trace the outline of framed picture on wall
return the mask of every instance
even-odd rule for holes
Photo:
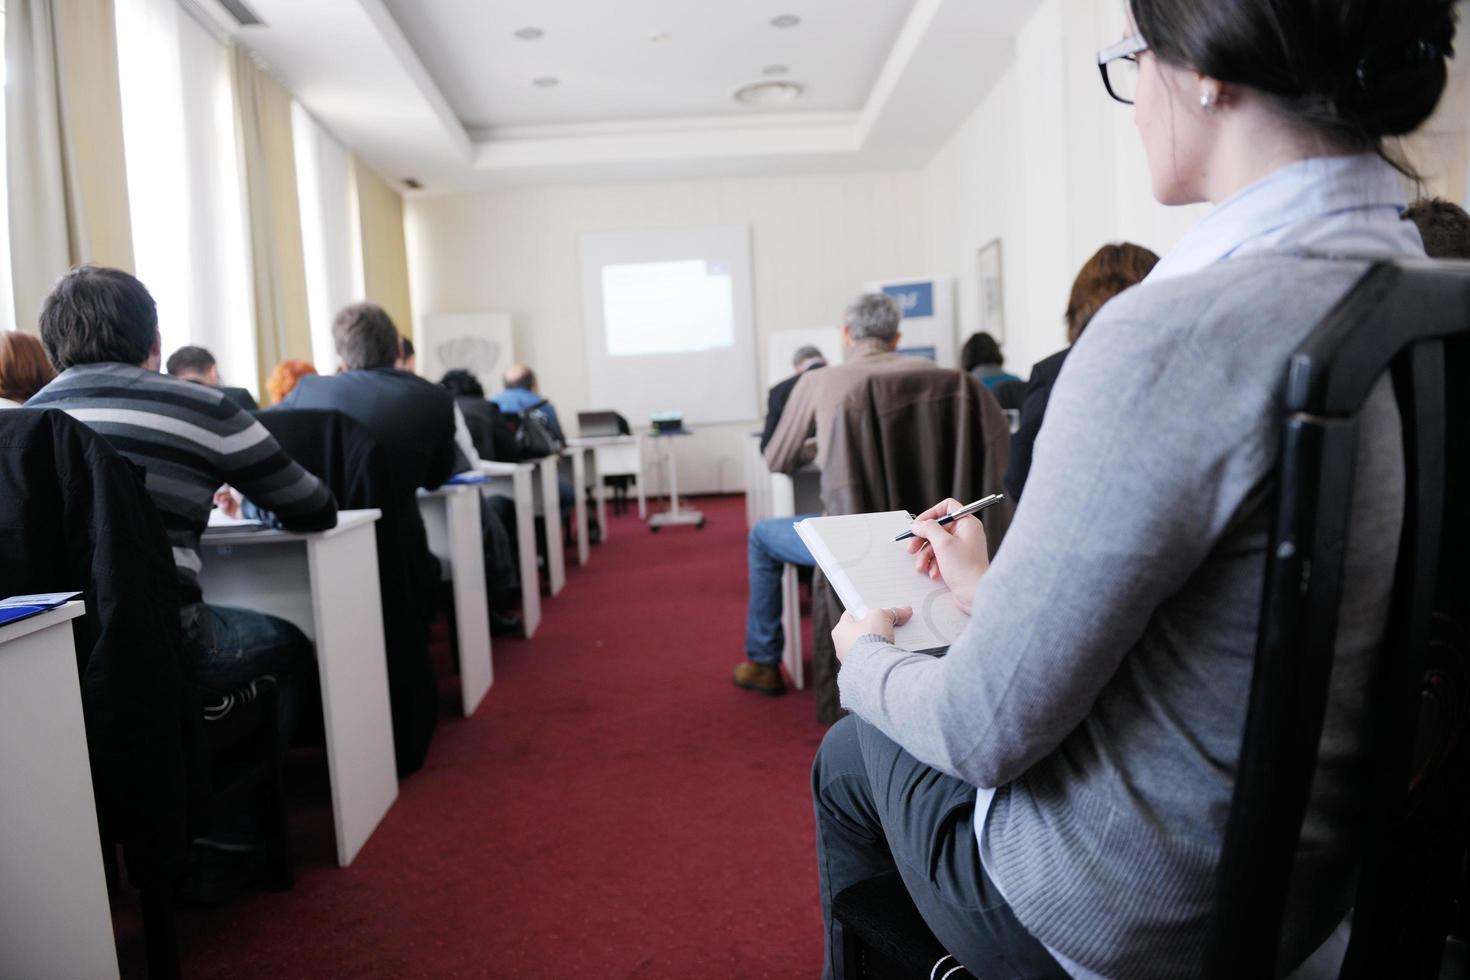
[[[1000,238],[995,238],[978,251],[978,330],[990,333],[1001,344],[1006,340],[1003,287],[1002,244]]]

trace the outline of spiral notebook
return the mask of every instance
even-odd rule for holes
[[[914,517],[903,510],[877,513],[811,518],[795,523],[796,530],[846,608],[855,616],[865,615],[870,608],[913,607],[913,618],[895,630],[896,646],[914,652],[937,652],[946,648],[961,634],[969,618],[956,602],[947,586],[914,569],[915,557],[908,552],[908,542],[894,542],[894,536],[910,528]]]

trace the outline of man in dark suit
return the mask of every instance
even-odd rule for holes
[[[438,386],[394,366],[401,353],[400,335],[386,312],[372,303],[351,304],[339,312],[333,322],[333,339],[345,372],[333,376],[313,375],[303,377],[282,405],[294,408],[336,409],[363,425],[393,456],[397,488],[410,493],[421,487],[434,490],[448,479],[454,468],[454,401],[450,394]]]
[[[217,388],[241,409],[247,411],[257,411],[259,406],[254,396],[246,388],[223,386],[216,361],[208,350],[199,346],[189,345],[176,350],[168,359],[165,366],[166,372],[171,376]]]
[[[518,462],[514,435],[497,403],[487,399],[481,384],[473,373],[464,369],[453,369],[445,373],[439,384],[453,396],[456,405],[463,415],[469,432],[481,459],[502,462]]]
[[[791,393],[800,377],[807,371],[825,366],[826,361],[819,349],[814,346],[807,345],[799,348],[793,357],[794,374],[771,388],[768,394],[768,409],[764,428],[760,442],[760,447],[763,453],[770,440]]]

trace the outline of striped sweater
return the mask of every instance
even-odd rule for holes
[[[216,388],[181,380],[123,363],[99,363],[70,367],[26,403],[27,408],[59,408],[105,437],[111,446],[146,471],[146,486],[166,528],[186,602],[200,600],[198,544],[208,520],[215,489],[228,482],[260,507],[275,512],[287,529],[314,530],[335,526],[336,503],[328,488],[285,454],[269,432]]]

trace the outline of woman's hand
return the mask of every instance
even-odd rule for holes
[[[915,537],[909,541],[909,552],[916,555],[916,568],[934,579],[943,580],[964,612],[969,614],[975,591],[988,566],[987,540],[982,522],[974,516],[964,517],[946,526],[937,525],[938,518],[960,509],[963,505],[950,497],[917,516],[912,528]]]
[[[233,519],[240,518],[242,497],[231,487],[226,484],[217,489],[214,495],[214,505],[228,517]]]
[[[850,612],[845,612],[832,632],[837,659],[842,662],[858,638],[868,634],[883,635],[891,644],[894,640],[894,628],[908,621],[912,614],[912,607],[873,608],[862,618],[854,618]]]

